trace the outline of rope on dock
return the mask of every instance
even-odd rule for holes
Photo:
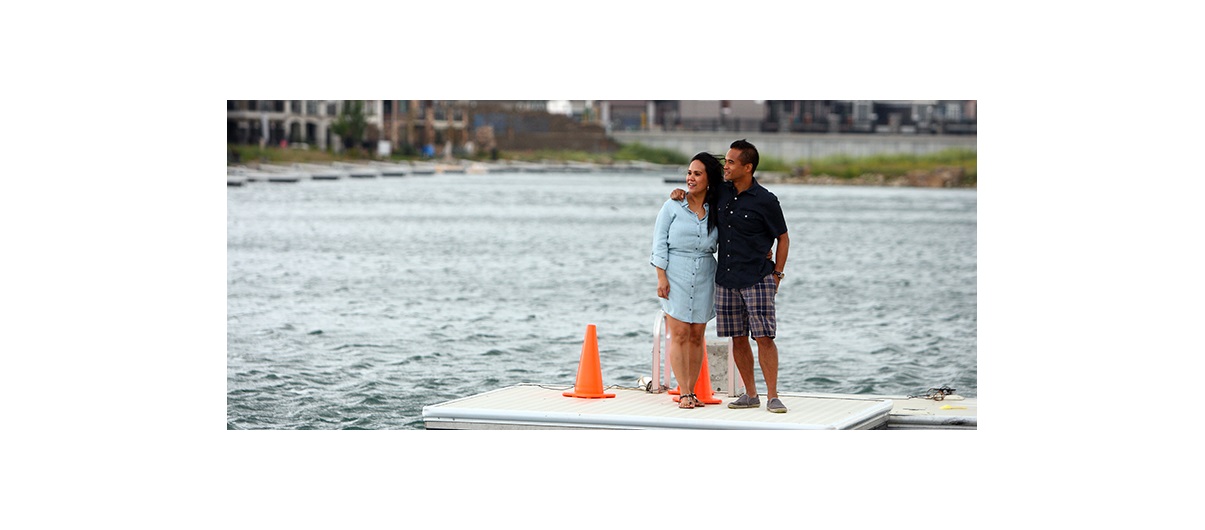
[[[956,389],[948,387],[946,384],[938,388],[930,388],[925,394],[917,395],[910,395],[906,398],[916,398],[931,399],[935,401],[942,401],[945,396],[953,394]]]

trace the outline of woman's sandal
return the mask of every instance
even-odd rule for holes
[[[694,393],[680,395],[679,402],[679,409],[692,409],[698,407],[703,407],[705,406],[697,397]]]
[[[682,394],[679,398],[679,403],[678,408],[683,409],[692,409],[696,407],[697,401],[694,394]]]

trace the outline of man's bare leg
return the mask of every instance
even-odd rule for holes
[[[756,337],[756,341],[758,345],[758,349],[757,358],[767,385],[767,397],[770,399],[778,397],[777,388],[778,358],[778,351],[773,337]]]

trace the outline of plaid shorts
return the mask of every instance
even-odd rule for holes
[[[749,336],[774,338],[776,334],[776,321],[774,300],[777,288],[773,275],[768,275],[761,281],[743,289],[730,289],[716,284],[715,307],[717,315],[717,335],[721,337]]]

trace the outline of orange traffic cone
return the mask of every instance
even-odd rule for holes
[[[697,399],[706,404],[719,404],[723,402],[714,396],[709,373],[707,356],[705,353],[698,380],[695,385],[695,391]]]
[[[603,393],[601,370],[595,324],[590,324],[587,328],[586,334],[581,353],[574,391],[562,393],[566,397],[591,398],[614,398],[615,394]]]
[[[695,390],[696,398],[701,402],[705,404],[719,404],[723,402],[719,399],[714,397],[713,390],[711,384],[706,351],[706,345],[704,342],[704,356],[698,379],[695,384]],[[680,390],[677,389],[670,392],[680,394]],[[680,396],[672,399],[676,402],[680,401]]]

